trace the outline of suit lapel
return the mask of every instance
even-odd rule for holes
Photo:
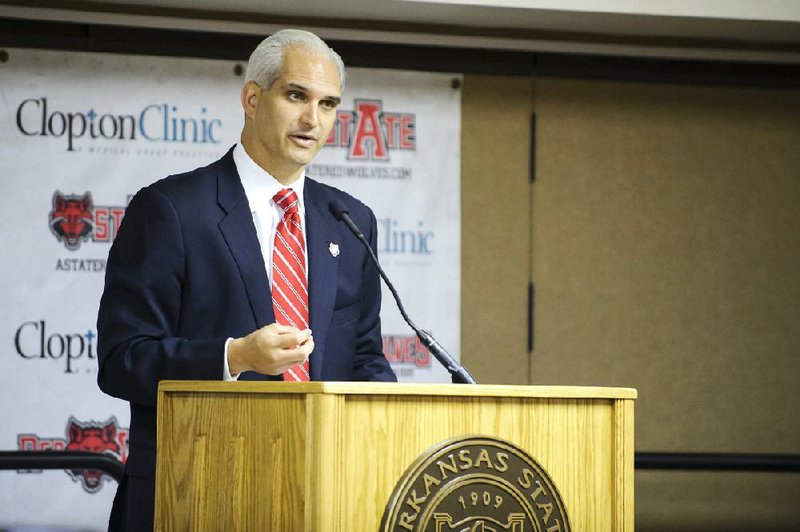
[[[306,229],[309,281],[310,327],[314,336],[315,348],[311,358],[311,380],[322,380],[323,358],[336,296],[338,261],[330,251],[330,243],[339,244],[339,236],[333,217],[328,212],[327,199],[322,187],[310,178],[305,178],[304,199],[306,215]]]
[[[218,174],[218,203],[227,214],[219,224],[219,228],[239,269],[255,320],[259,328],[274,322],[269,283],[249,204],[236,169],[231,150],[221,159]]]

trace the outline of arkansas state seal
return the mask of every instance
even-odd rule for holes
[[[526,452],[509,442],[486,436],[463,436],[444,441],[425,452],[406,471],[396,486],[382,518],[381,532],[448,532],[455,531],[570,532],[570,524],[563,501],[554,484],[542,467]]]

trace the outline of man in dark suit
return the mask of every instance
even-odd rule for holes
[[[379,314],[381,298],[378,273],[361,244],[328,210],[332,201],[342,201],[375,249],[377,237],[376,219],[370,209],[346,193],[307,178],[303,172],[324,144],[333,127],[344,81],[344,67],[338,55],[312,33],[284,29],[262,42],[251,56],[241,97],[245,120],[240,143],[212,165],[179,175],[171,176],[140,190],[131,202],[108,259],[105,288],[98,316],[99,385],[104,392],[131,402],[129,456],[112,511],[111,530],[145,530],[153,527],[157,385],[164,379],[217,380],[307,378],[314,380],[397,380],[382,352]],[[298,213],[294,239],[301,246],[286,250],[281,224],[288,226],[288,214],[275,198],[289,194]],[[292,277],[298,282],[284,291],[308,295],[285,303],[275,299],[275,278]],[[297,275],[278,271],[273,256],[281,251],[291,253],[302,268]],[[280,306],[307,307],[300,319],[288,316]]]

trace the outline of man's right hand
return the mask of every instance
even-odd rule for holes
[[[230,373],[234,375],[249,370],[268,375],[278,375],[295,365],[303,363],[313,351],[314,345],[312,334],[309,329],[300,330],[295,327],[273,323],[255,331],[242,338],[236,338],[230,341],[227,354]]]

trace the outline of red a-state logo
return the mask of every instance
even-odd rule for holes
[[[383,101],[370,99],[355,99],[355,110],[337,110],[337,119],[326,142],[326,146],[348,148],[347,160],[355,160],[390,161],[389,152],[396,150],[416,150],[416,114],[383,111]]]
[[[52,198],[52,208],[49,214],[49,228],[58,241],[63,243],[67,249],[74,251],[78,249],[82,243],[91,240],[93,242],[110,243],[117,234],[126,209],[122,206],[98,206],[94,205],[91,193],[88,191],[81,195],[75,194],[65,194],[56,189]]]
[[[128,454],[128,428],[120,427],[114,415],[104,422],[91,421],[82,422],[70,415],[66,429],[67,438],[53,438],[41,437],[36,434],[18,434],[18,450],[23,451],[55,450],[84,451],[107,454],[124,463]],[[110,478],[100,470],[85,470],[73,469],[66,471],[73,481],[80,483],[83,489],[89,493],[96,493],[102,488],[104,478]],[[40,471],[25,471],[30,473]]]

